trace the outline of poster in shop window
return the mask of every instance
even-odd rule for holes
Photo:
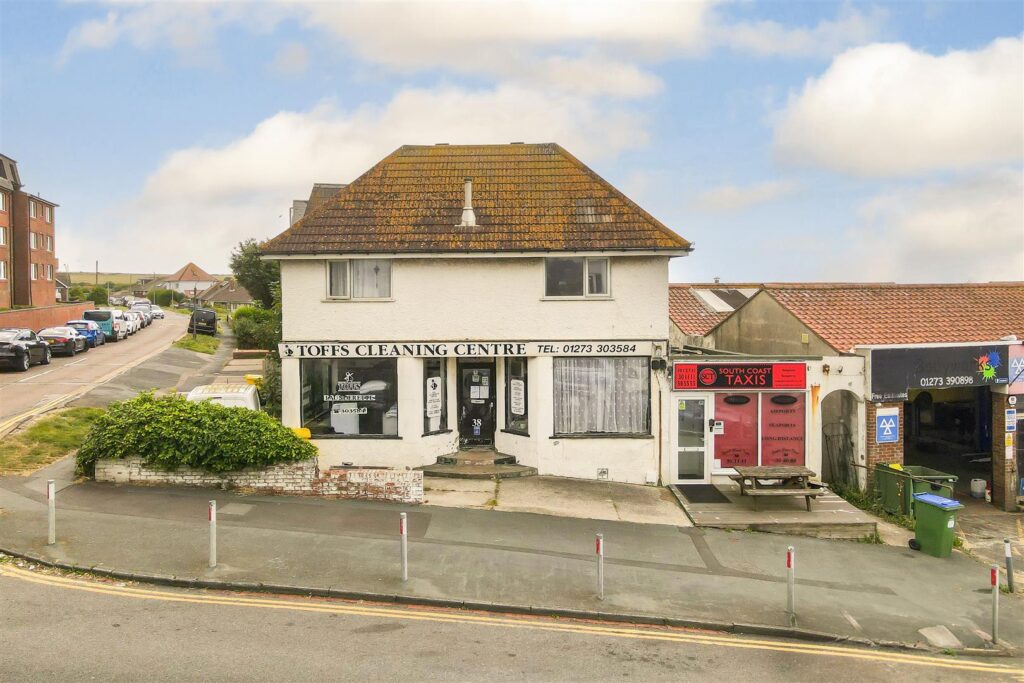
[[[442,411],[442,381],[440,377],[429,377],[426,381],[426,414],[427,418],[440,418]]]
[[[803,394],[766,393],[761,395],[762,409],[761,466],[805,465],[805,400]]]
[[[758,437],[757,432],[757,413],[758,407],[756,394],[716,394],[715,399],[715,420],[722,422],[722,432],[714,436],[714,451],[715,469],[732,468],[738,466],[757,466]]]
[[[522,416],[525,414],[525,382],[521,379],[511,379],[509,384],[510,406],[510,410],[513,415]]]

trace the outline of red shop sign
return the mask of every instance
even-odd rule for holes
[[[674,368],[674,388],[678,390],[699,389],[806,389],[806,366],[801,363],[675,363]]]

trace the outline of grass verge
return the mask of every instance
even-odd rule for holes
[[[885,511],[882,506],[881,501],[873,492],[860,490],[856,487],[846,487],[835,485],[830,487],[832,491],[854,506],[872,514],[886,521],[912,531],[915,529],[915,520],[911,517],[900,515],[894,515]]]
[[[174,342],[174,346],[180,348],[201,353],[210,354],[215,353],[220,344],[220,337],[199,334],[194,340],[190,333],[186,335]]]
[[[80,407],[69,409],[42,419],[25,429],[5,437],[0,444],[0,474],[14,473],[23,474],[29,473],[56,461],[79,447],[93,424],[105,411],[99,408]]]

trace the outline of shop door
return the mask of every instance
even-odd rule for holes
[[[466,361],[458,360],[458,371],[459,437],[461,446],[484,445],[493,445],[495,428],[495,396],[496,392],[495,381],[496,375],[494,362]]]
[[[674,449],[676,456],[676,479],[679,484],[709,482],[709,469],[707,463],[707,455],[710,438],[710,425],[713,419],[711,405],[706,396],[676,395],[674,410]]]

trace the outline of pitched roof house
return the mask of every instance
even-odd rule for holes
[[[681,283],[669,285],[669,316],[671,323],[671,340],[673,348],[681,348],[685,346],[710,347],[711,341],[708,336],[710,331],[758,291],[761,285],[755,284],[726,284],[717,282],[706,284]]]
[[[172,274],[149,283],[149,288],[171,289],[182,293],[190,297],[198,294],[218,282],[218,278],[211,275],[190,261]]]
[[[238,284],[234,278],[228,278],[213,285],[201,293],[197,297],[200,303],[208,306],[219,305],[233,311],[240,307],[253,304],[253,298],[245,288]]]
[[[281,263],[283,422],[289,426],[310,428],[324,466],[344,463],[417,467],[475,445],[544,473],[645,483],[660,478],[657,438],[662,422],[652,398],[659,390],[658,367],[664,367],[668,338],[666,277],[669,258],[688,254],[691,245],[557,144],[401,146],[263,246],[265,256]]]

